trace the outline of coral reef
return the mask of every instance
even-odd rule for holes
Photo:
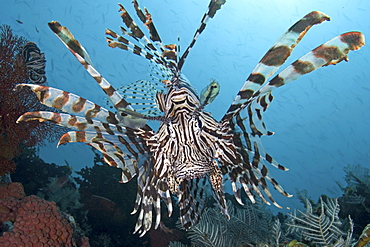
[[[20,115],[27,111],[37,108],[40,109],[38,101],[32,93],[26,90],[16,91],[13,90],[16,85],[20,83],[37,82],[44,82],[44,73],[45,62],[44,55],[40,53],[37,47],[34,43],[27,43],[26,39],[13,34],[9,25],[1,25],[0,30],[0,125],[0,176],[10,172],[14,172],[16,165],[12,159],[22,152],[22,144],[28,146],[32,146],[43,143],[45,139],[51,140],[62,134],[61,128],[50,124],[41,124],[37,122],[16,124],[16,121]],[[38,75],[43,78],[37,79]]]
[[[84,168],[77,172],[81,177],[74,178],[78,184],[84,211],[88,211],[87,218],[87,223],[92,226],[89,236],[91,245],[96,246],[104,246],[108,241],[111,246],[150,246],[149,238],[148,234],[140,239],[138,235],[131,235],[134,228],[136,219],[131,213],[133,209],[133,204],[136,197],[136,188],[135,183],[122,184],[118,182],[121,180],[121,171],[116,168],[107,166],[102,160],[101,156],[96,151],[94,166]]]
[[[370,169],[364,166],[360,165],[348,165],[344,168],[345,174],[345,180],[347,184],[346,186],[341,185],[337,180],[337,183],[343,192],[343,196],[338,199],[340,203],[341,207],[341,211],[339,216],[344,218],[347,215],[351,215],[351,217],[355,223],[354,233],[361,234],[362,229],[366,227],[369,222],[370,216]]]
[[[60,212],[60,211],[54,202],[49,202],[34,195],[29,196],[25,196],[22,185],[18,183],[12,183],[0,186],[0,215],[1,223],[7,222],[8,226],[11,222],[11,226],[8,231],[4,231],[0,239],[0,246],[81,246],[85,247],[90,246],[88,240],[78,229],[72,217],[66,214]]]
[[[265,245],[273,246],[279,240],[280,232],[280,223],[278,220],[274,219],[271,212],[267,210],[261,200],[257,199],[257,203],[255,204],[248,202],[243,206],[238,205],[233,198],[227,201],[229,210],[230,220],[229,220],[223,215],[221,215],[217,207],[206,208],[200,221],[197,225],[188,230],[188,236],[191,240],[191,244],[195,246],[267,246]],[[234,203],[231,203],[233,199]]]
[[[17,165],[16,171],[11,175],[12,181],[17,182],[21,182],[27,195],[36,194],[40,193],[40,189],[46,189],[48,183],[50,178],[55,177],[61,178],[64,177],[71,177],[72,171],[70,167],[66,165],[64,166],[57,165],[53,163],[48,163],[44,162],[41,158],[37,156],[36,148],[32,147],[23,148],[22,152],[19,156],[14,159],[14,161]]]
[[[55,202],[61,210],[72,214],[80,209],[82,206],[80,202],[80,194],[72,177],[66,175],[62,177],[53,177],[49,178],[49,183],[37,193],[38,196],[47,200]]]

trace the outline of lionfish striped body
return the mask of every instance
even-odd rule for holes
[[[219,91],[219,84],[213,80],[200,97],[181,73],[185,60],[196,41],[205,28],[207,20],[213,17],[225,2],[221,0],[212,0],[190,45],[179,59],[176,45],[163,45],[147,8],[143,13],[136,0],[134,4],[137,15],[150,32],[150,38],[146,36],[122,5],[120,5],[121,17],[129,31],[121,27],[123,37],[108,28],[106,32],[108,45],[130,51],[151,61],[161,72],[165,80],[161,80],[167,90],[155,94],[156,107],[163,113],[159,116],[146,115],[136,111],[134,106],[124,99],[93,66],[86,51],[67,29],[55,21],[49,23],[50,28],[62,41],[107,94],[117,111],[114,113],[79,96],[54,88],[29,84],[21,84],[17,87],[30,87],[42,103],[67,113],[41,112],[28,112],[21,116],[17,121],[27,121],[31,120],[48,121],[74,129],[61,137],[59,144],[71,142],[84,142],[99,150],[108,164],[122,169],[122,182],[127,182],[137,175],[138,191],[133,213],[139,212],[135,231],[143,235],[152,227],[153,216],[156,229],[161,221],[161,202],[167,205],[169,217],[173,211],[172,196],[176,196],[180,209],[180,217],[183,227],[188,228],[198,222],[207,196],[207,184],[211,184],[213,196],[217,201],[222,212],[228,217],[223,188],[223,180],[229,177],[236,200],[242,205],[241,194],[244,191],[253,203],[255,194],[268,204],[270,202],[280,207],[274,200],[267,186],[268,182],[283,195],[291,197],[268,173],[267,164],[272,165],[282,170],[287,170],[264,151],[260,139],[261,135],[271,135],[262,120],[262,115],[272,100],[272,90],[290,82],[318,68],[346,60],[348,51],[359,49],[364,43],[364,36],[358,32],[351,32],[343,34],[318,47],[295,62],[269,81],[268,80],[286,60],[293,49],[312,26],[330,19],[325,14],[315,11],[308,14],[292,26],[273,46],[260,61],[244,84],[221,121],[214,119],[210,113],[204,111],[204,107],[213,101]],[[149,120],[161,121],[157,133],[145,123]]]

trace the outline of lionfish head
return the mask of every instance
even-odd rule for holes
[[[198,95],[187,79],[183,76],[174,76],[168,84],[167,87],[167,92],[165,98],[165,106],[167,117],[171,117],[175,115],[184,111],[187,111],[187,113],[194,112],[200,107],[200,100]]]

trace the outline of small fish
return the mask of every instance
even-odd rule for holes
[[[18,24],[23,24],[23,22],[17,19],[16,18],[16,22],[20,23]]]

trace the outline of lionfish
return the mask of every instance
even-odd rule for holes
[[[111,111],[77,95],[51,87],[29,84],[21,84],[16,87],[29,87],[37,96],[42,104],[55,108],[66,113],[59,113],[44,111],[28,112],[19,117],[18,122],[31,120],[48,121],[73,129],[61,137],[58,145],[74,142],[83,142],[99,150],[108,164],[122,170],[122,182],[126,183],[137,175],[138,190],[133,212],[139,214],[134,232],[143,236],[154,225],[156,229],[161,223],[162,206],[166,205],[169,218],[173,211],[173,201],[179,205],[181,223],[185,229],[195,225],[199,220],[210,190],[221,211],[229,218],[224,192],[224,186],[226,179],[230,181],[235,198],[241,205],[243,192],[253,203],[257,195],[263,202],[280,207],[275,201],[268,187],[268,182],[285,197],[291,197],[268,172],[267,166],[271,165],[283,171],[288,170],[265,152],[261,142],[261,136],[274,134],[266,129],[262,116],[273,99],[272,91],[297,79],[301,76],[321,67],[348,60],[347,55],[350,50],[357,50],[364,45],[364,36],[359,32],[349,32],[342,34],[319,46],[291,64],[270,80],[269,79],[287,59],[295,47],[312,26],[331,19],[322,12],[314,11],[306,15],[287,30],[262,58],[244,83],[222,119],[218,121],[203,109],[215,99],[220,89],[219,84],[214,80],[198,95],[181,71],[186,59],[199,36],[205,29],[207,21],[213,17],[226,0],[211,0],[198,28],[190,44],[180,57],[177,44],[164,45],[155,27],[151,15],[147,9],[142,10],[135,0],[133,2],[138,18],[145,26],[150,36],[146,35],[123,6],[119,4],[120,15],[126,28],[121,27],[122,36],[109,29],[106,30],[108,46],[130,51],[149,60],[160,75],[164,90],[143,90],[139,81],[137,88],[130,91],[128,86],[125,91],[142,98],[154,92],[151,97],[160,114],[145,114],[134,108],[139,104],[130,104],[93,66],[87,52],[67,28],[62,26],[56,20],[47,24],[100,86],[113,104],[116,112]],[[156,132],[146,123],[151,120],[160,122],[159,128]],[[147,88],[153,86],[149,83]]]

